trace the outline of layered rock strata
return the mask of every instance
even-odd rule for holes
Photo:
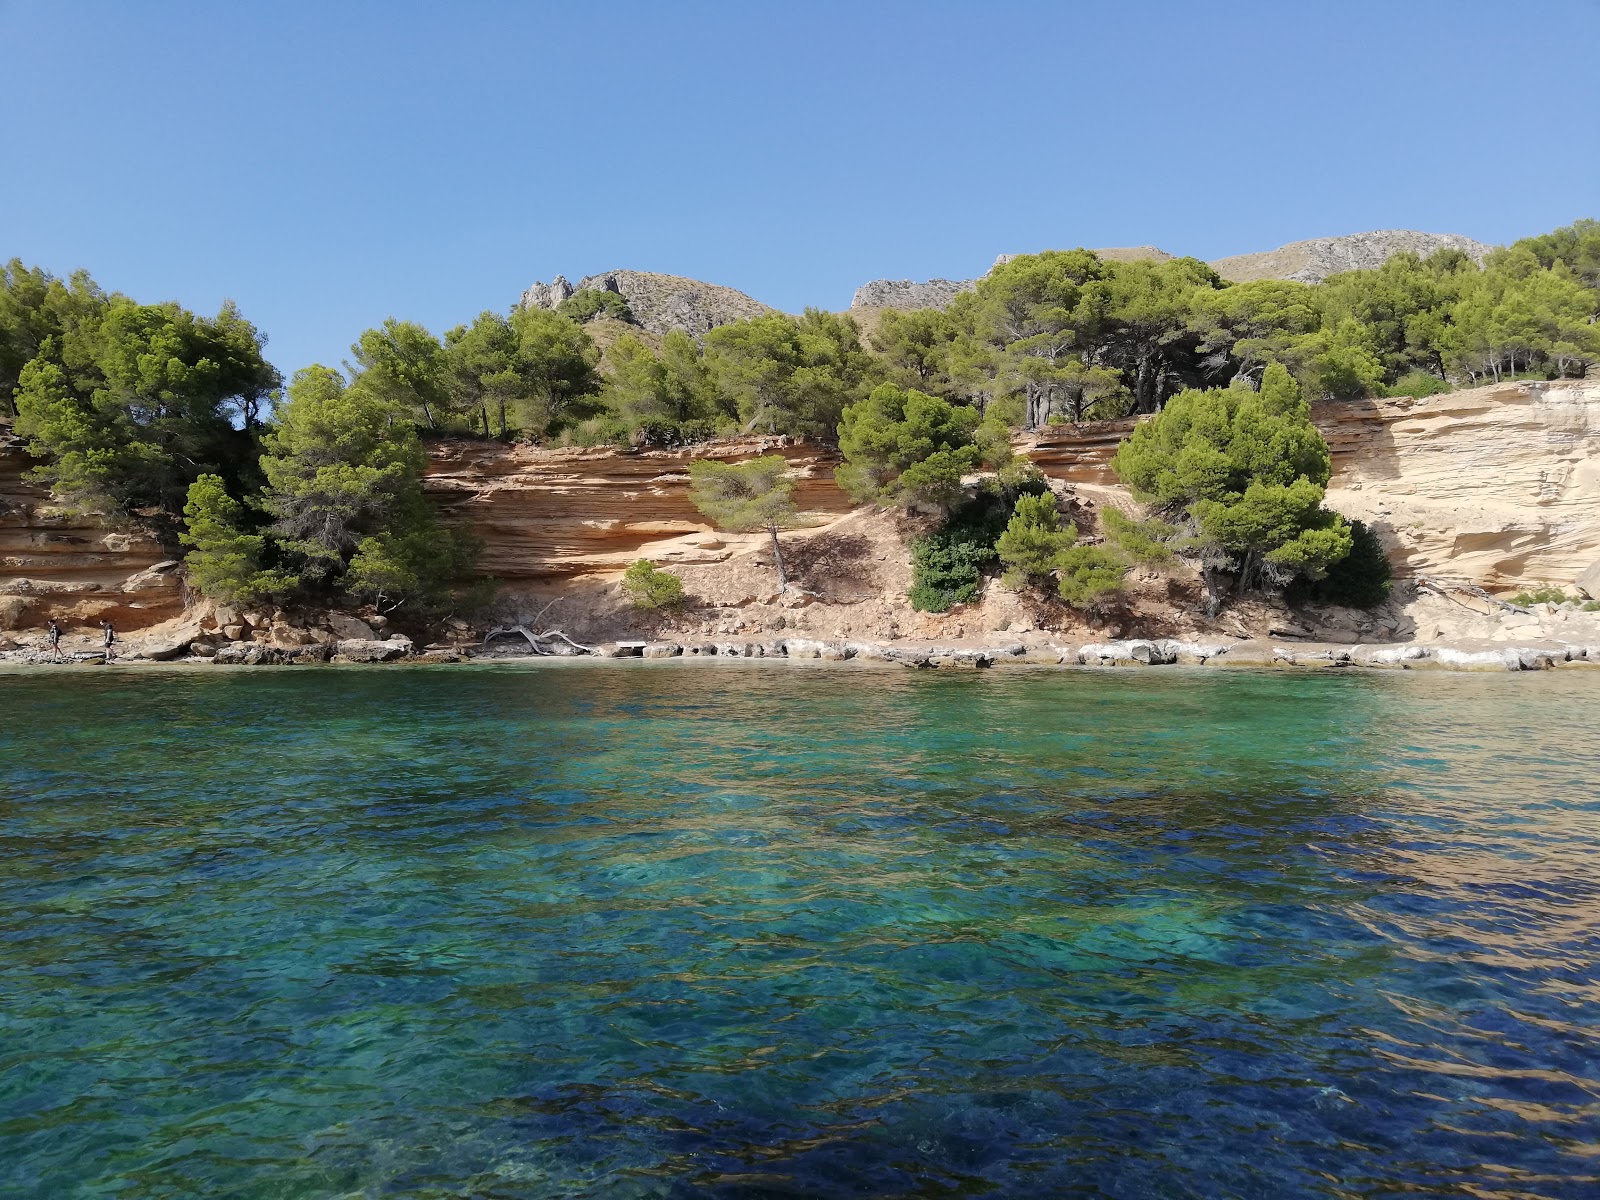
[[[540,449],[460,442],[437,446],[423,483],[448,516],[468,523],[484,541],[480,570],[502,581],[514,582],[621,570],[641,556],[674,563],[718,562],[730,556],[730,539],[718,533],[690,501],[688,464],[698,456],[738,462],[772,452],[786,456],[797,481],[795,501],[812,525],[849,513],[852,506],[832,478],[839,457],[832,447],[781,438],[744,438],[698,447],[666,450]]]
[[[165,620],[184,610],[184,590],[176,556],[147,531],[133,523],[110,523],[95,515],[71,514],[51,504],[47,489],[26,477],[36,464],[20,441],[0,426],[0,630],[40,627],[52,615],[67,628],[91,627],[108,618],[119,628],[140,628]]]

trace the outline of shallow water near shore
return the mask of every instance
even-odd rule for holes
[[[16,672],[0,679],[0,1196],[117,1198],[882,1196],[1315,1197],[1446,1195],[1573,1198],[1600,1195],[1600,678],[1584,674],[1471,675],[1000,671],[986,673],[642,663],[329,670]]]

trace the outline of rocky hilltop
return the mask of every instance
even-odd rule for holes
[[[944,309],[962,292],[973,290],[976,280],[955,281],[943,279],[923,281],[878,279],[869,282],[856,289],[851,302],[851,309],[894,309],[904,311],[923,309]]]
[[[867,282],[855,291],[851,304],[851,310],[870,310],[893,309],[904,311],[947,307],[959,293],[975,289],[977,280],[956,280],[938,279],[923,281],[879,279]],[[1154,246],[1098,248],[1094,252],[1107,261],[1171,260],[1174,256]],[[993,265],[997,266],[1016,258],[1016,254],[1000,254]]]
[[[666,274],[620,269],[583,277],[575,286],[559,274],[549,283],[535,283],[521,295],[522,308],[552,309],[579,290],[609,291],[623,296],[640,327],[660,336],[676,328],[699,338],[715,327],[773,312],[772,308],[733,288]]]
[[[1443,248],[1460,249],[1480,265],[1493,246],[1462,236],[1401,230],[1382,230],[1292,243],[1270,251],[1222,258],[1208,263],[1224,278],[1238,283],[1272,278],[1318,284],[1332,274],[1350,270],[1377,268],[1395,254],[1408,251],[1425,256]],[[977,280],[872,280],[855,291],[851,309],[888,309],[909,310],[947,307],[956,295],[976,287]],[[1100,248],[1094,252],[1107,261],[1167,261],[1177,257],[1155,246]],[[996,266],[1017,256],[1003,253],[996,260]]]
[[[1269,279],[1319,283],[1331,275],[1346,271],[1375,269],[1398,253],[1412,252],[1424,257],[1445,248],[1461,250],[1480,265],[1493,247],[1465,236],[1401,230],[1380,230],[1339,237],[1321,238],[1292,243],[1274,250],[1215,259],[1209,264],[1224,278],[1238,283]]]

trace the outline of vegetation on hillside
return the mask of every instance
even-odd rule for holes
[[[103,291],[82,271],[63,281],[13,259],[0,274],[0,413],[13,418],[60,503],[181,529],[194,585],[215,596],[266,598],[361,596],[387,604],[439,602],[470,568],[472,545],[440,523],[420,490],[424,438],[450,435],[574,444],[681,445],[739,432],[838,439],[845,461],[838,480],[856,499],[947,513],[946,525],[915,548],[921,600],[946,607],[998,563],[1023,587],[1051,578],[1072,603],[1098,604],[1126,564],[1179,553],[1200,563],[1212,588],[1278,586],[1299,578],[1325,596],[1381,593],[1372,540],[1322,508],[1328,457],[1308,419],[1307,404],[1387,394],[1425,394],[1492,379],[1576,377],[1600,360],[1600,222],[1585,220],[1493,253],[1481,269],[1459,251],[1396,256],[1377,270],[1346,272],[1316,286],[1275,280],[1230,285],[1196,259],[1106,261],[1086,249],[1019,256],[1002,264],[943,311],[886,312],[867,346],[851,316],[810,310],[797,317],[772,313],[652,344],[625,334],[602,356],[584,323],[633,319],[620,295],[579,291],[556,310],[487,311],[441,335],[392,317],[358,336],[343,371],[313,364],[287,388],[263,355],[264,337],[229,303],[212,318]],[[1011,430],[1152,413],[1118,455],[1118,471],[1153,511],[1141,522],[1107,514],[1104,546],[1079,546],[1039,500],[1018,508]],[[781,468],[700,468],[695,495],[723,528],[781,529],[793,512]],[[964,479],[982,468],[1000,471],[999,490],[975,505]],[[1368,563],[1357,583],[1343,582],[1347,557]]]

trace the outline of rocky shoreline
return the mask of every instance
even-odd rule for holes
[[[300,646],[238,641],[206,654],[133,650],[106,663],[101,652],[77,650],[55,660],[44,649],[25,645],[0,652],[0,664],[31,666],[189,664],[231,666],[280,666],[342,664],[425,664],[589,659],[610,661],[627,660],[713,659],[773,662],[858,662],[926,669],[984,669],[1007,665],[1056,666],[1088,668],[1184,666],[1269,669],[1395,669],[1508,673],[1555,669],[1600,669],[1600,644],[1356,644],[1238,640],[1131,639],[1077,644],[1024,645],[1021,641],[994,645],[891,643],[790,638],[766,641],[614,642],[570,653],[537,655],[508,648],[471,645],[435,646],[420,650],[405,636],[380,639],[349,638]]]

